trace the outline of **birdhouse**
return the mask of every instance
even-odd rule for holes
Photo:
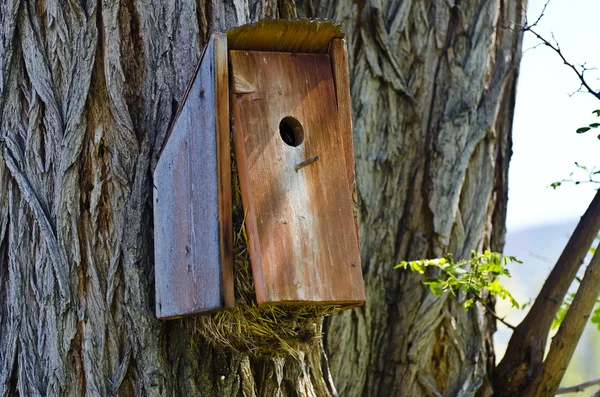
[[[237,173],[241,190],[252,272],[258,304],[303,304],[355,306],[365,302],[355,211],[354,167],[347,56],[343,35],[337,26],[327,22],[305,21],[269,21],[233,29],[225,34],[217,33],[211,36],[166,141],[154,172],[154,199],[156,307],[158,318],[170,318],[234,306],[231,196],[230,135],[234,142]]]

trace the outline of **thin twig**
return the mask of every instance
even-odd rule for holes
[[[536,26],[541,20],[545,13],[545,11],[547,7],[551,0],[548,0],[543,7],[543,8],[540,14],[534,23],[530,25],[529,26],[526,19],[525,23],[525,27],[528,28],[532,28]]]
[[[506,317],[501,317],[486,303],[479,299],[478,299],[480,303],[482,303],[489,313],[499,321],[509,328],[513,330],[517,328],[503,319]]]
[[[540,14],[533,24],[529,24],[526,18],[524,25],[515,25],[515,28],[519,28],[523,32],[530,32],[541,42],[540,44],[547,46],[559,55],[565,65],[572,69],[577,76],[581,83],[580,87],[577,92],[582,92],[581,87],[583,87],[591,94],[595,97],[600,100],[600,91],[594,91],[585,79],[584,75],[586,71],[592,70],[595,68],[586,68],[585,64],[581,65],[581,71],[572,63],[569,62],[564,55],[553,33],[551,33],[552,39],[554,40],[554,44],[532,29],[536,27],[543,17],[548,6],[551,0],[547,0]],[[533,48],[537,48],[536,44]]]
[[[593,184],[600,184],[600,180],[594,178],[595,175],[600,175],[600,171],[595,166],[590,170],[585,166],[579,164],[575,162],[576,167],[581,170],[585,171],[588,175],[588,180],[574,179],[573,176],[575,171],[570,174],[568,179],[566,178],[560,181],[552,183],[549,187],[555,188],[559,186],[563,183],[574,183],[575,185],[592,183]]]
[[[525,26],[522,30],[531,33],[546,46],[548,47],[558,54],[561,59],[565,65],[572,69],[579,79],[581,83],[581,87],[585,87],[586,90],[595,97],[600,100],[600,92],[595,91],[586,81],[584,75],[585,71],[590,70],[584,67],[580,72],[575,65],[571,63],[566,59],[558,44],[559,43],[553,44],[531,28],[532,27]],[[556,43],[556,40],[552,34],[555,41]]]
[[[600,385],[600,378],[597,379],[589,381],[573,386],[568,387],[560,388],[557,390],[556,394],[562,394],[574,392],[579,392],[589,387],[597,385]],[[599,392],[594,395],[600,393],[600,390]]]

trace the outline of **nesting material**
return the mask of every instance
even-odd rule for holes
[[[286,305],[258,305],[256,300],[249,253],[247,247],[247,237],[244,225],[244,215],[234,153],[232,153],[232,190],[234,235],[233,240],[234,266],[235,306],[229,309],[197,316],[194,320],[195,329],[215,347],[224,348],[257,356],[295,355],[299,347],[316,344],[321,336],[320,325],[323,317],[342,310],[344,305],[310,305],[306,304]]]

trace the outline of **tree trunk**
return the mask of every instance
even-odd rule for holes
[[[318,349],[298,352],[298,358],[258,358],[212,349],[194,329],[192,320],[158,321],[154,314],[151,169],[209,32],[263,19],[296,16],[294,0],[84,1],[33,1],[5,0],[0,7],[0,396],[94,396],[99,395],[150,396],[334,396],[326,362]],[[491,323],[480,310],[460,311],[456,302],[431,296],[421,285],[419,277],[391,270],[397,260],[439,255],[448,250],[462,257],[474,248],[502,249],[510,134],[520,36],[493,26],[523,19],[521,5],[497,0],[452,5],[442,1],[384,1],[380,4],[327,1],[299,6],[306,15],[332,18],[345,24],[350,52],[362,245],[369,305],[335,317],[329,324],[328,344],[334,374],[344,395],[427,395],[436,390],[443,395],[485,393],[487,365],[494,360],[490,339]]]
[[[504,27],[523,24],[525,1],[485,0],[455,1],[367,1],[349,7],[332,1],[315,1],[305,6],[309,15],[325,16],[344,23],[350,55],[357,183],[359,200],[359,227],[368,303],[364,308],[334,315],[329,322],[326,344],[333,376],[340,394],[346,396],[412,396],[425,395],[466,396],[491,394],[487,372],[494,363],[491,337],[495,321],[479,308],[464,312],[456,300],[433,296],[421,283],[422,276],[392,269],[399,261],[441,256],[449,251],[459,258],[468,258],[471,250],[491,249],[501,252],[504,243],[508,163],[511,152],[511,133],[517,73],[520,59],[522,34]]]

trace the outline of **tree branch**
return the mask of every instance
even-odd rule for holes
[[[597,175],[600,175],[600,171],[595,166],[590,170],[585,166],[579,164],[579,163],[575,162],[576,167],[581,170],[585,171],[588,175],[587,174],[588,179],[586,180],[578,179],[574,179],[573,176],[575,172],[571,172],[571,173],[568,179],[566,178],[551,184],[550,187],[553,187],[555,189],[560,186],[564,183],[574,183],[575,185],[592,183],[593,184],[600,184],[600,180],[593,178]]]
[[[524,32],[529,32],[533,34],[544,45],[548,47],[554,51],[561,59],[565,65],[572,69],[579,79],[581,84],[580,89],[584,86],[588,93],[592,94],[595,97],[600,100],[600,91],[597,91],[592,88],[585,79],[584,75],[586,71],[593,69],[587,68],[586,69],[585,64],[582,67],[581,71],[572,63],[567,60],[554,37],[555,44],[553,44],[542,36],[532,29],[539,21],[539,17],[538,20],[533,25],[529,26],[526,25],[523,29]],[[545,5],[544,8],[545,11]]]
[[[533,24],[529,25],[527,21],[525,21],[525,28],[529,29],[534,27],[538,25],[539,21],[540,22],[544,15],[547,7],[551,0],[547,0],[547,1],[543,7],[541,13]]]
[[[571,359],[577,345],[600,293],[600,245],[593,256],[586,270],[583,278],[571,305],[556,335],[552,340],[550,349],[540,371],[534,374],[531,382],[525,391],[523,397],[533,397],[554,396],[567,369],[567,364]]]
[[[516,327],[509,323],[505,321],[503,317],[501,317],[487,304],[480,299],[478,299],[479,302],[483,304],[483,305],[491,315],[503,324],[514,331]]]
[[[600,228],[600,192],[597,192],[595,197],[579,223],[526,317],[515,329],[511,338],[504,357],[497,367],[494,374],[494,382],[499,396],[519,394],[525,388],[531,385],[530,379],[540,376],[538,371],[551,365],[543,362],[546,343],[552,322],[574,279],[581,264]],[[542,18],[549,2],[547,1],[538,19],[532,24],[525,23],[520,30],[532,33],[541,43],[554,51],[560,58],[577,76],[581,84],[579,90],[584,89],[600,101],[600,92],[593,89],[586,80],[584,74],[591,69],[581,64],[581,70],[567,60],[553,35],[554,44],[546,39],[533,29]],[[560,363],[553,363],[558,367],[565,368],[571,356],[563,355],[556,355],[564,360]],[[561,372],[560,377],[565,374]]]
[[[597,91],[593,89],[585,79],[584,75],[586,71],[593,70],[596,68],[586,68],[585,63],[580,65],[581,71],[572,63],[568,61],[562,52],[558,43],[553,34],[552,35],[552,39],[554,40],[554,44],[535,31],[533,28],[537,26],[543,17],[548,6],[551,0],[547,0],[542,9],[540,14],[534,23],[530,24],[525,20],[525,25],[515,25],[515,28],[519,27],[522,32],[529,32],[535,36],[541,42],[532,48],[537,48],[540,44],[548,47],[558,54],[565,65],[572,69],[580,81],[581,85],[577,92],[581,92],[581,87],[584,87],[587,91],[595,97],[600,100],[600,90]],[[505,27],[510,29],[509,27]]]
[[[582,391],[587,388],[592,386],[599,385],[600,383],[600,378],[597,379],[589,381],[573,386],[563,388],[559,388],[556,393],[557,394],[564,394],[574,392],[578,392]]]
[[[545,348],[552,322],[574,279],[588,251],[600,229],[600,191],[598,191],[580,221],[524,320],[516,327],[510,340],[504,357],[495,370],[494,379],[498,395],[516,395],[528,384],[532,374],[536,373],[541,365],[543,360]]]

